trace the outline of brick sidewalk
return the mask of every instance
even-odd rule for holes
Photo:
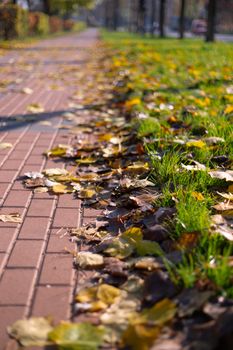
[[[90,50],[97,40],[97,33],[94,29],[82,33],[40,42],[33,47],[15,50],[0,58],[0,71],[3,80],[9,81],[8,86],[0,91],[0,142],[12,143],[13,147],[0,151],[0,199],[1,203],[0,214],[20,213],[24,219],[22,224],[0,222],[0,350],[6,349],[8,338],[5,328],[19,318],[30,316],[40,316],[52,315],[55,321],[71,319],[71,303],[76,282],[75,272],[72,268],[72,256],[63,249],[74,250],[76,246],[63,235],[66,227],[77,227],[94,214],[89,211],[83,216],[80,201],[74,199],[72,195],[52,196],[46,193],[34,193],[24,188],[19,177],[28,171],[39,171],[44,168],[57,167],[64,167],[63,163],[58,163],[52,160],[46,160],[41,153],[59,143],[72,143],[72,136],[59,128],[62,118],[62,113],[67,110],[69,103],[69,97],[80,88],[78,84],[78,75],[73,74],[78,67],[82,68],[90,54]],[[45,112],[38,114],[38,122],[30,123],[20,119],[22,115],[26,118],[27,114],[27,106],[32,103],[38,103],[43,106]],[[29,95],[21,92],[24,87],[33,89],[33,93]],[[16,349],[11,341],[8,349]],[[51,122],[51,125],[45,125],[44,120]],[[13,117],[19,118],[13,121]]]

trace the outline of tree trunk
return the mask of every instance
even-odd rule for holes
[[[113,29],[116,31],[118,27],[119,13],[119,7],[120,3],[119,0],[114,0],[113,3]]]
[[[138,9],[137,6],[138,8],[137,4],[138,6],[138,1],[134,0],[130,0],[130,13],[129,26],[130,32],[135,32],[137,28],[136,29],[137,25],[137,17],[136,19]]]
[[[50,8],[50,1],[48,0],[43,0],[43,7],[44,11],[42,11],[48,15],[52,14],[51,13]]]
[[[212,42],[214,41],[215,31],[216,10],[216,0],[209,0],[208,5],[207,25],[206,40],[208,42]]]
[[[181,0],[180,6],[180,10],[179,25],[179,38],[182,39],[184,38],[185,26],[185,8],[186,2],[185,0]]]
[[[146,0],[139,0],[138,9],[138,22],[137,26],[138,32],[142,33],[142,35],[145,31],[145,22],[146,6]]]
[[[165,20],[165,12],[166,0],[160,0],[160,9],[159,26],[159,34],[161,38],[165,37],[165,32],[164,28]]]
[[[155,0],[151,0],[151,17],[150,32],[152,37],[154,34],[154,29],[155,29],[154,27],[155,21],[156,5]]]

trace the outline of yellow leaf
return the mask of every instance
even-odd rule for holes
[[[233,111],[233,105],[229,105],[225,108],[224,113],[225,114],[231,114]]]
[[[128,241],[133,242],[131,241],[136,242],[141,241],[143,238],[143,234],[141,228],[135,227],[131,227],[123,233],[121,234],[121,238],[122,238]]]
[[[125,107],[128,109],[130,109],[135,106],[141,104],[141,99],[139,98],[135,98],[131,99],[125,102]]]
[[[192,195],[193,197],[199,201],[203,201],[205,199],[203,195],[202,194],[202,193],[194,191],[193,190]]]
[[[105,141],[107,142],[111,140],[112,137],[114,137],[114,135],[110,133],[109,134],[105,134],[101,135],[98,136],[98,141],[102,142]]]
[[[68,192],[67,186],[66,186],[62,184],[56,184],[58,185],[54,185],[52,188],[53,192],[57,194],[64,194]]]
[[[79,194],[79,198],[84,199],[89,199],[93,198],[96,194],[96,191],[92,189],[84,189],[80,190]]]
[[[155,304],[152,308],[148,309],[145,309],[139,316],[139,317],[132,320],[132,323],[137,324],[143,323],[147,323],[155,325],[162,325],[171,320],[175,316],[176,312],[176,305],[171,300],[166,298]]]
[[[187,147],[193,147],[202,149],[202,148],[206,147],[205,141],[204,143],[202,140],[191,140],[193,141],[188,141],[186,144]]]
[[[229,193],[233,193],[233,184],[228,187],[228,191]]]
[[[160,333],[160,328],[156,326],[152,327],[141,324],[130,324],[127,329],[124,333],[122,339],[124,345],[128,345],[133,350],[149,350],[153,343]]]
[[[113,286],[107,284],[103,284],[99,286],[97,292],[97,298],[101,301],[108,305],[110,305],[114,302],[116,298],[120,296],[121,292],[120,289],[117,288]]]
[[[82,290],[76,295],[75,300],[78,302],[82,303],[86,303],[91,302],[96,299],[97,290],[97,286],[93,286],[95,287],[86,288]]]

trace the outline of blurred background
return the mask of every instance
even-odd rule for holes
[[[85,22],[88,26],[105,27],[110,30],[137,32],[145,34],[164,36],[177,36],[181,37],[206,36],[209,34],[209,41],[212,41],[215,32],[220,39],[232,41],[233,29],[233,0],[1,0],[2,7],[12,5],[16,5],[31,13],[36,12],[43,13],[50,17],[55,16],[64,19],[69,19],[74,21]],[[0,28],[3,28],[3,21],[0,13]]]

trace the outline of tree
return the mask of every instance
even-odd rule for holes
[[[95,1],[93,0],[46,0],[42,0],[44,13],[50,15],[54,14],[58,14],[62,15],[71,13],[77,6],[88,8],[90,8],[94,5]]]
[[[119,22],[119,9],[120,1],[118,0],[113,0],[113,27],[114,30],[117,30]]]
[[[186,2],[185,0],[181,0],[180,5],[180,9],[179,26],[179,38],[182,39],[184,38],[185,24],[185,8]]]
[[[164,25],[165,23],[165,12],[166,0],[160,0],[160,8],[159,25],[159,34],[162,39],[165,35]]]
[[[212,42],[214,41],[215,31],[216,12],[216,0],[209,0],[207,10],[208,8],[207,20],[207,24],[206,41],[208,42]]]
[[[145,22],[146,6],[146,0],[139,0],[138,9],[138,18],[137,29],[140,33],[144,33],[145,31]]]
[[[155,0],[151,0],[151,14],[150,23],[151,21],[150,26],[150,32],[153,37],[154,34],[154,29],[155,19],[156,9],[156,5]]]

